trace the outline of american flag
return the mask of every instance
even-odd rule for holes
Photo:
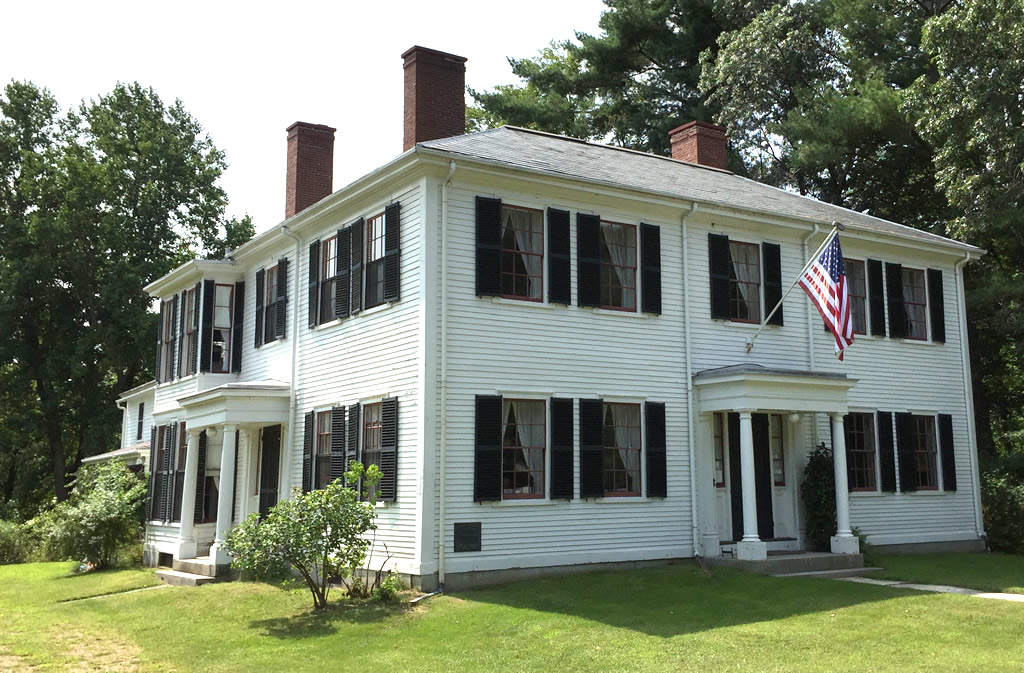
[[[835,352],[838,359],[843,360],[844,349],[853,342],[853,329],[850,304],[843,259],[837,233],[824,248],[818,258],[808,265],[799,281],[800,285],[820,312],[828,328],[835,338]]]

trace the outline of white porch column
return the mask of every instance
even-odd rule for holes
[[[849,494],[845,437],[844,416],[840,413],[831,413],[833,444],[833,458],[835,478],[837,526],[837,535],[831,538],[831,552],[838,554],[854,554],[859,553],[859,539],[852,535],[849,516]]]
[[[194,516],[198,467],[199,430],[189,428],[187,443],[184,480],[182,490],[181,514],[178,549],[178,558],[186,559],[195,557],[196,551],[196,542],[194,538]]]
[[[758,533],[756,494],[752,422],[752,411],[742,409],[739,413],[740,435],[740,463],[742,486],[743,538],[737,544],[737,557],[742,560],[763,560],[767,558],[767,544],[760,540]]]
[[[210,557],[218,565],[228,564],[231,560],[224,549],[227,530],[231,527],[232,495],[234,491],[235,471],[235,459],[237,439],[237,426],[232,424],[223,425],[223,433],[220,476],[220,484],[218,502],[215,541],[211,548]]]

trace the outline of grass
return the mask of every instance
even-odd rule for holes
[[[917,583],[951,585],[992,592],[1024,594],[1024,557],[1006,554],[978,554],[946,553],[942,554],[888,555],[878,554],[876,563],[885,569],[872,575],[876,578],[898,580]]]
[[[0,566],[0,670],[205,671],[396,671],[657,671],[729,670],[734,671],[1017,671],[1024,668],[1024,646],[1019,637],[1024,611],[1021,604],[816,579],[771,578],[718,569],[710,579],[689,563],[644,571],[579,575],[431,598],[416,607],[339,602],[324,613],[312,614],[308,594],[264,584],[232,583],[121,594],[79,602],[57,602],[72,595],[89,595],[108,588],[124,589],[151,581],[138,571],[115,571],[68,578],[62,564]]]

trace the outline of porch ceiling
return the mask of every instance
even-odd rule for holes
[[[231,383],[180,398],[179,403],[185,411],[185,421],[190,430],[227,424],[241,425],[252,424],[260,425],[285,424],[289,419],[289,385],[274,381],[257,381]]]
[[[699,413],[706,413],[746,409],[757,411],[846,413],[848,409],[847,392],[857,381],[842,374],[770,368],[754,364],[741,364],[698,372],[693,378]]]

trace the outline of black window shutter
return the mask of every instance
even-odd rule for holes
[[[730,319],[730,304],[729,300],[730,288],[730,259],[729,240],[727,236],[708,233],[709,253],[711,317],[715,319]]]
[[[146,504],[145,519],[150,520],[154,519],[153,514],[153,499],[155,483],[159,477],[157,470],[159,466],[154,465],[157,451],[157,426],[151,427],[151,434],[149,460],[149,485]]]
[[[880,411],[876,413],[876,420],[879,442],[879,461],[881,474],[880,479],[882,492],[896,492],[896,470],[894,453],[895,449],[893,431],[892,413]]]
[[[935,269],[927,269],[928,302],[932,342],[945,342],[944,300],[942,274],[941,270]]]
[[[163,382],[162,375],[162,369],[161,365],[163,342],[163,322],[164,310],[166,302],[161,300],[158,314],[157,331],[156,360],[155,373],[155,379],[157,383]]]
[[[594,307],[601,307],[601,261],[600,238],[600,216],[577,213],[577,289],[579,306]]]
[[[640,228],[640,254],[641,276],[641,309],[643,313],[662,314],[660,227],[653,225],[641,223]]]
[[[781,252],[779,244],[762,243],[762,254],[764,270],[765,296],[765,312],[770,312],[783,297],[781,262]],[[778,309],[766,323],[779,326],[784,325],[783,316],[783,307],[779,305]]]
[[[381,401],[381,452],[380,461],[381,477],[378,487],[379,499],[388,502],[396,501],[397,481],[398,406],[398,398],[390,397]]]
[[[646,463],[647,493],[649,497],[667,497],[667,446],[665,416],[665,404],[647,401],[645,405],[646,429],[647,442],[646,447]]]
[[[278,260],[277,271],[277,285],[276,306],[275,310],[276,318],[274,334],[276,339],[280,339],[286,336],[288,289],[288,271],[289,261],[286,257]]]
[[[363,279],[362,271],[363,265],[363,237],[365,226],[364,219],[360,218],[349,227],[351,236],[350,265],[350,314],[354,315],[361,311],[362,307]]]
[[[398,301],[400,296],[400,204],[397,202],[389,205],[385,208],[384,275],[384,301]]]
[[[570,232],[570,211],[548,208],[547,213],[548,239],[548,301],[552,303],[571,305],[571,255]]]
[[[580,399],[580,445],[581,449],[580,468],[581,498],[600,497],[604,495],[603,480],[603,462],[604,442],[603,437],[604,415],[604,405],[601,399]]]
[[[320,267],[320,250],[321,244],[319,239],[310,243],[308,257],[308,327],[312,329],[319,323]]]
[[[176,377],[176,364],[175,357],[176,353],[177,333],[174,322],[177,318],[179,307],[179,298],[176,293],[171,300],[171,310],[170,314],[172,322],[170,331],[171,335],[171,340],[169,343],[169,351],[168,355],[169,365],[168,369],[169,375],[169,380],[174,380]]]
[[[178,379],[185,375],[185,358],[184,347],[186,324],[185,326],[187,307],[187,291],[182,291],[180,298],[180,312],[178,320],[177,347],[177,362],[175,370]]]
[[[347,442],[347,460],[350,462],[354,460],[361,461],[359,449],[360,413],[360,404],[348,405],[346,425],[347,429],[346,444]],[[348,484],[350,486],[361,490],[361,484]]]
[[[502,396],[477,395],[475,406],[475,425],[474,500],[478,502],[500,500],[502,491],[502,425]]]
[[[263,326],[264,316],[265,271],[264,269],[259,269],[255,275],[255,319],[254,342],[254,347],[259,348],[263,342],[264,330]]]
[[[551,499],[572,499],[574,495],[574,401],[570,398],[552,398],[550,402],[551,426]]]
[[[205,497],[206,467],[207,441],[206,431],[202,431],[199,436],[198,441],[197,468],[193,521],[196,525],[204,522]]]
[[[165,523],[170,520],[170,513],[172,501],[173,475],[172,470],[174,466],[173,457],[173,423],[163,426],[164,438],[164,449],[161,473],[162,486],[161,491],[160,520]]]
[[[953,432],[952,416],[948,414],[938,414],[938,423],[939,445],[941,454],[943,487],[944,491],[957,491],[957,484]]]
[[[304,419],[304,432],[303,447],[302,470],[302,492],[307,493],[311,491],[312,477],[312,462],[313,440],[315,419],[315,415],[312,411],[306,413]]]
[[[894,263],[885,263],[889,320],[889,334],[894,338],[905,338],[907,334],[907,329],[905,307],[903,298],[902,265]]]
[[[193,336],[190,346],[190,351],[188,355],[192,373],[198,372],[197,361],[196,363],[199,348],[198,339],[200,332],[200,323],[201,301],[202,292],[200,283],[196,283],[194,290],[193,317],[192,324]]]
[[[215,281],[211,280],[203,280],[203,293],[200,338],[200,353],[199,372],[209,372],[211,368],[212,346],[212,333],[214,302]]]
[[[137,418],[136,441],[141,441],[143,433],[145,402],[139,402],[137,410]]]
[[[885,298],[883,284],[883,278],[882,261],[867,259],[868,300],[871,327],[870,334],[878,336],[886,336],[885,308],[884,304]]]
[[[476,196],[476,296],[501,296],[501,217],[502,203],[500,199]]]
[[[343,479],[348,469],[348,462],[346,458],[346,410],[344,406],[332,407],[331,414],[330,463],[330,478],[332,482],[338,479]]]
[[[337,236],[337,266],[335,279],[335,317],[342,319],[349,317],[350,313],[351,291],[351,271],[350,262],[352,255],[351,249],[352,233],[350,228],[338,229]]]
[[[242,331],[244,315],[244,305],[245,285],[244,281],[235,282],[233,314],[232,335],[231,370],[234,373],[240,373],[242,364]]]
[[[900,491],[905,492],[917,491],[919,485],[915,454],[912,443],[911,414],[907,413],[895,413],[896,427],[896,440],[899,463],[899,473]]]

